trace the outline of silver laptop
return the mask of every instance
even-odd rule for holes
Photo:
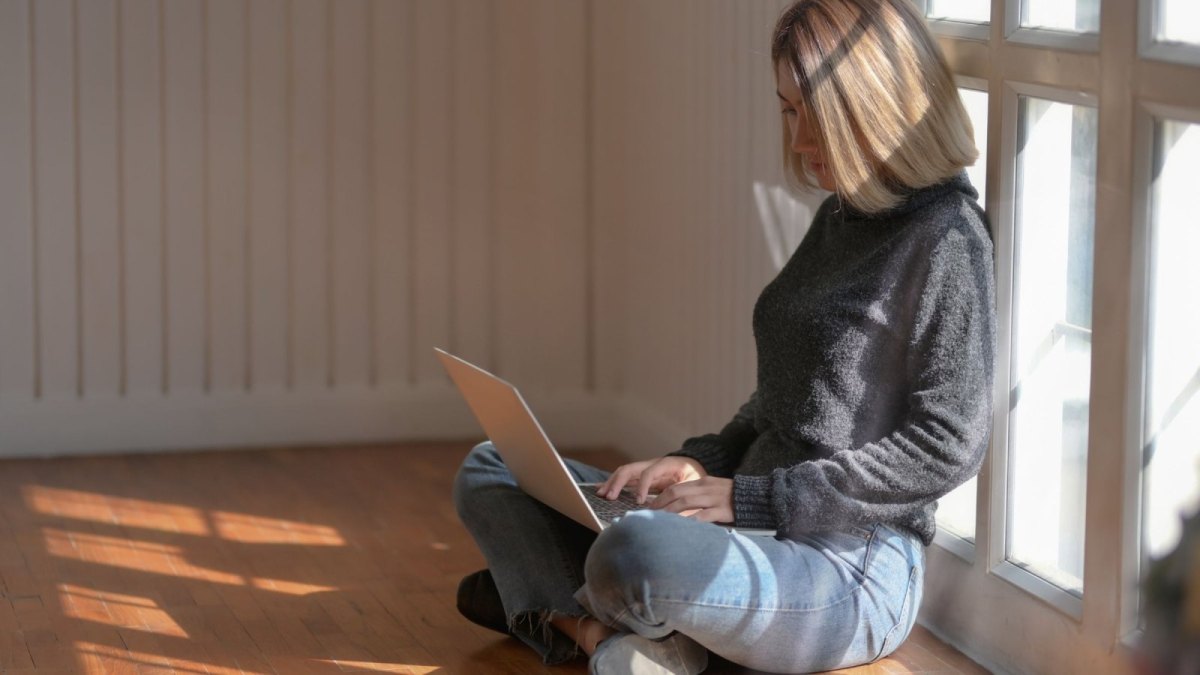
[[[470,363],[435,347],[436,353],[521,488],[533,497],[592,530],[600,532],[629,510],[640,508],[632,491],[626,489],[618,500],[609,500],[594,493],[598,484],[577,484],[567,467],[521,395],[513,385]],[[775,536],[775,530],[740,528],[724,525],[727,529],[744,534]]]

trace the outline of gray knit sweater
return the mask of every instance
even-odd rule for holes
[[[990,435],[995,329],[993,247],[976,192],[963,174],[945,183],[910,192],[902,205],[882,214],[866,215],[832,197],[820,207],[808,232],[780,274],[762,290],[752,317],[758,360],[757,389],[721,432],[687,439],[675,454],[696,458],[710,475],[734,478],[733,504],[737,526],[776,528],[785,536],[884,522],[909,529],[930,545],[935,531],[936,500],[979,472]]]

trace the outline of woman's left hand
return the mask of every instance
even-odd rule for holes
[[[707,476],[700,479],[677,483],[662,491],[656,499],[651,502],[650,508],[677,513],[704,522],[732,523],[734,519],[732,500],[734,483],[732,479]]]

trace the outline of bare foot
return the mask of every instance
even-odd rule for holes
[[[552,618],[550,623],[576,642],[576,643],[587,655],[591,656],[600,642],[616,633],[616,631],[591,617],[572,617],[559,615]]]

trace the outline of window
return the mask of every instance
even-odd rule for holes
[[[1157,41],[1200,44],[1200,3],[1195,0],[1161,0],[1158,5],[1158,17],[1155,37]]]
[[[1021,0],[1019,25],[1024,28],[1036,28],[1079,33],[1095,33],[1099,31],[1099,16],[1100,0]]]
[[[1073,594],[1082,594],[1091,348],[1092,269],[1097,129],[1096,109],[1033,97],[1020,97],[1017,153],[1016,275],[1011,357],[1007,559]]]
[[[1200,175],[1200,125],[1165,120],[1156,125],[1154,184],[1152,202],[1151,264],[1149,268],[1149,303],[1147,341],[1147,380],[1143,452],[1143,555],[1158,558],[1174,549],[1180,537],[1180,515],[1193,512],[1200,506],[1200,394],[1200,316],[1194,310],[1200,297],[1200,269],[1195,262],[1200,255],[1200,223],[1195,214],[1196,177]]]
[[[973,478],[940,499],[936,518],[940,529],[967,542],[975,542],[976,522],[978,479]],[[988,94],[975,88],[960,87],[959,92],[964,105],[973,123],[976,143],[980,155],[975,165],[967,169],[968,177],[979,193],[979,204],[986,205],[987,166]],[[975,87],[986,87],[986,82],[964,79],[970,81],[963,83]]]
[[[987,23],[990,19],[991,8],[989,0],[928,0],[926,15],[933,19],[938,19]]]

